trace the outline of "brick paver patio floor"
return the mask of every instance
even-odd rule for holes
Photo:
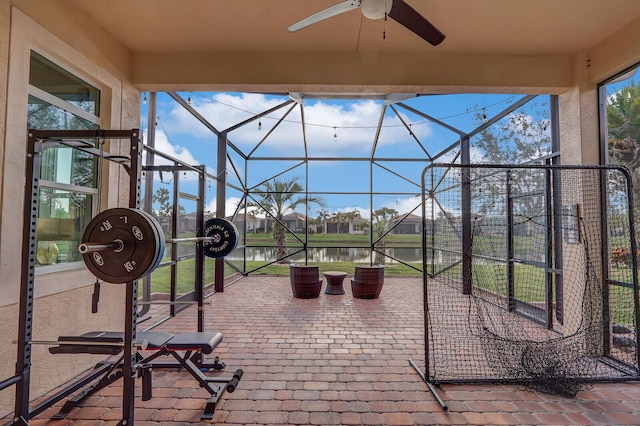
[[[250,424],[301,425],[585,425],[640,425],[640,382],[596,384],[572,398],[543,394],[516,387],[501,385],[444,385],[439,392],[450,408],[444,412],[409,362],[412,358],[419,367],[424,365],[423,317],[421,279],[387,277],[380,298],[374,300],[354,299],[346,278],[344,295],[321,294],[318,299],[296,299],[292,297],[288,277],[255,276],[244,278],[211,297],[212,305],[206,307],[206,331],[222,331],[224,339],[215,352],[227,365],[227,373],[243,368],[244,376],[235,393],[225,393],[219,403],[212,421],[201,421],[200,416],[209,394],[185,371],[155,370],[153,374],[153,399],[146,401],[136,400],[135,421],[140,425],[203,424],[238,425]],[[64,420],[48,420],[61,404],[46,411],[30,423],[37,425],[115,425],[121,417],[121,381],[88,398]],[[157,328],[175,333],[196,330],[196,309],[190,307]]]

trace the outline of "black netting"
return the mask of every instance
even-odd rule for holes
[[[603,168],[497,167],[486,166],[465,168],[449,165],[428,168],[424,176],[425,205],[424,219],[426,275],[425,280],[427,333],[426,340],[426,375],[435,382],[495,381],[523,384],[540,391],[571,396],[595,380],[638,378],[634,278],[630,261],[614,263],[607,254],[612,246],[632,247],[626,182],[620,170]]]

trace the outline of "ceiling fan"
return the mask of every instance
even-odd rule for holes
[[[403,0],[346,0],[318,12],[287,27],[287,31],[294,32],[311,25],[349,11],[360,8],[363,16],[369,19],[380,19],[388,17],[393,19],[425,40],[434,46],[440,44],[445,38],[444,34]]]

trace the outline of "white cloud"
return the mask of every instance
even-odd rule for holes
[[[213,94],[191,94],[191,105],[212,125],[219,131],[225,130],[279,104],[283,103],[283,99],[270,98],[261,94],[243,93],[239,94],[225,93],[217,93]],[[167,117],[165,127],[171,132],[177,132],[190,135],[199,138],[215,138],[216,136],[189,112],[178,104],[174,104]],[[257,128],[257,124],[253,127]]]
[[[359,100],[339,103],[314,100],[304,102],[305,134],[310,154],[314,156],[341,155],[347,152],[354,156],[368,153],[371,149],[382,109],[382,103],[371,100]],[[285,102],[286,98],[269,97],[261,94],[236,93],[218,93],[210,95],[192,94],[191,99],[192,106],[217,129],[221,131],[236,125]],[[265,141],[264,145],[283,154],[291,154],[291,149],[295,148],[302,154],[303,144],[302,118],[299,105],[295,104],[292,110]],[[231,142],[248,153],[261,141],[291,107],[292,103],[260,119],[261,129],[257,120],[235,130],[228,135]],[[166,117],[159,116],[167,132],[186,134],[201,139],[216,139],[215,135],[180,105],[175,104]],[[411,139],[409,133],[394,113],[388,110],[379,142],[380,146],[404,142]],[[412,132],[420,138],[425,138],[431,136],[431,126],[424,124],[413,126]],[[412,122],[408,116],[402,116],[406,122]]]
[[[396,210],[400,215],[406,214],[412,212],[413,215],[421,216],[422,212],[419,206],[415,211],[411,211],[420,205],[420,197],[405,197],[403,198],[397,198],[396,200],[387,202],[382,206]]]
[[[190,165],[196,165],[200,164],[188,149],[179,145],[172,144],[163,130],[156,129],[155,136],[154,149],[168,156],[179,160]],[[154,157],[154,165],[174,165],[173,161],[156,154]],[[181,177],[186,181],[193,181],[197,180],[197,173],[193,172],[187,172]],[[154,173],[154,182],[162,181],[167,182],[171,178],[167,176],[160,177],[160,173]],[[147,159],[148,151],[144,150],[142,157],[142,165],[147,164]],[[143,142],[148,146],[148,134],[146,129],[143,133]],[[215,174],[215,170],[207,167],[207,172],[211,174]]]
[[[226,216],[232,215],[235,211],[239,202],[242,200],[237,197],[228,197],[225,202],[225,210]],[[205,211],[212,212],[212,213],[216,212],[217,208],[217,202],[216,198],[214,198],[208,202],[205,207]]]
[[[170,157],[178,159],[188,164],[199,164],[198,162],[188,149],[179,145],[175,145],[170,142],[166,133],[160,129],[156,129],[155,135],[154,148]],[[157,155],[155,157],[155,164],[173,164],[171,161]],[[148,145],[148,133],[146,129],[143,133],[143,139],[146,145]],[[142,155],[146,155],[146,152]],[[147,164],[144,161],[143,164]]]

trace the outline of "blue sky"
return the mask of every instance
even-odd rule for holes
[[[383,100],[368,100],[304,99],[305,132],[309,156],[309,192],[349,192],[345,195],[321,194],[327,205],[326,210],[330,212],[359,210],[363,217],[369,217],[370,210],[385,207],[394,208],[401,214],[414,210],[419,203],[420,177],[430,155],[435,155],[458,140],[455,133],[403,108],[395,107],[400,116],[387,107],[376,150],[376,158],[414,158],[422,161],[381,161],[382,167],[373,167],[373,192],[385,192],[374,196],[372,204],[368,195],[370,167],[367,161],[339,161],[340,158],[369,158],[383,106]],[[237,178],[231,169],[227,176],[228,182],[239,185],[240,179],[252,187],[296,165],[299,161],[278,159],[304,156],[300,107],[295,103],[284,107],[230,133],[229,140],[245,154],[253,153],[251,158],[260,157],[270,160],[252,160],[247,164],[230,149],[232,160],[241,176]],[[156,148],[191,164],[206,164],[212,176],[216,174],[216,136],[166,93],[158,93]],[[476,114],[492,117],[519,99],[522,95],[505,94],[487,95],[464,94],[460,95],[435,95],[414,97],[401,102],[467,133],[478,125]],[[289,100],[289,96],[276,96],[242,93],[193,93],[181,92],[180,96],[187,101],[218,130],[225,130]],[[231,214],[242,193],[228,188],[226,214]],[[207,210],[215,211],[215,181],[207,184]],[[304,178],[306,171],[304,167],[297,167],[281,176]],[[142,106],[142,125],[146,141],[147,105]],[[187,173],[182,191],[195,186]],[[309,216],[316,216],[320,207],[310,205]],[[438,162],[449,162],[456,151],[442,157]],[[155,189],[170,186],[156,180]],[[336,159],[331,161],[314,161],[318,157]],[[192,206],[185,205],[186,212],[193,211]]]

